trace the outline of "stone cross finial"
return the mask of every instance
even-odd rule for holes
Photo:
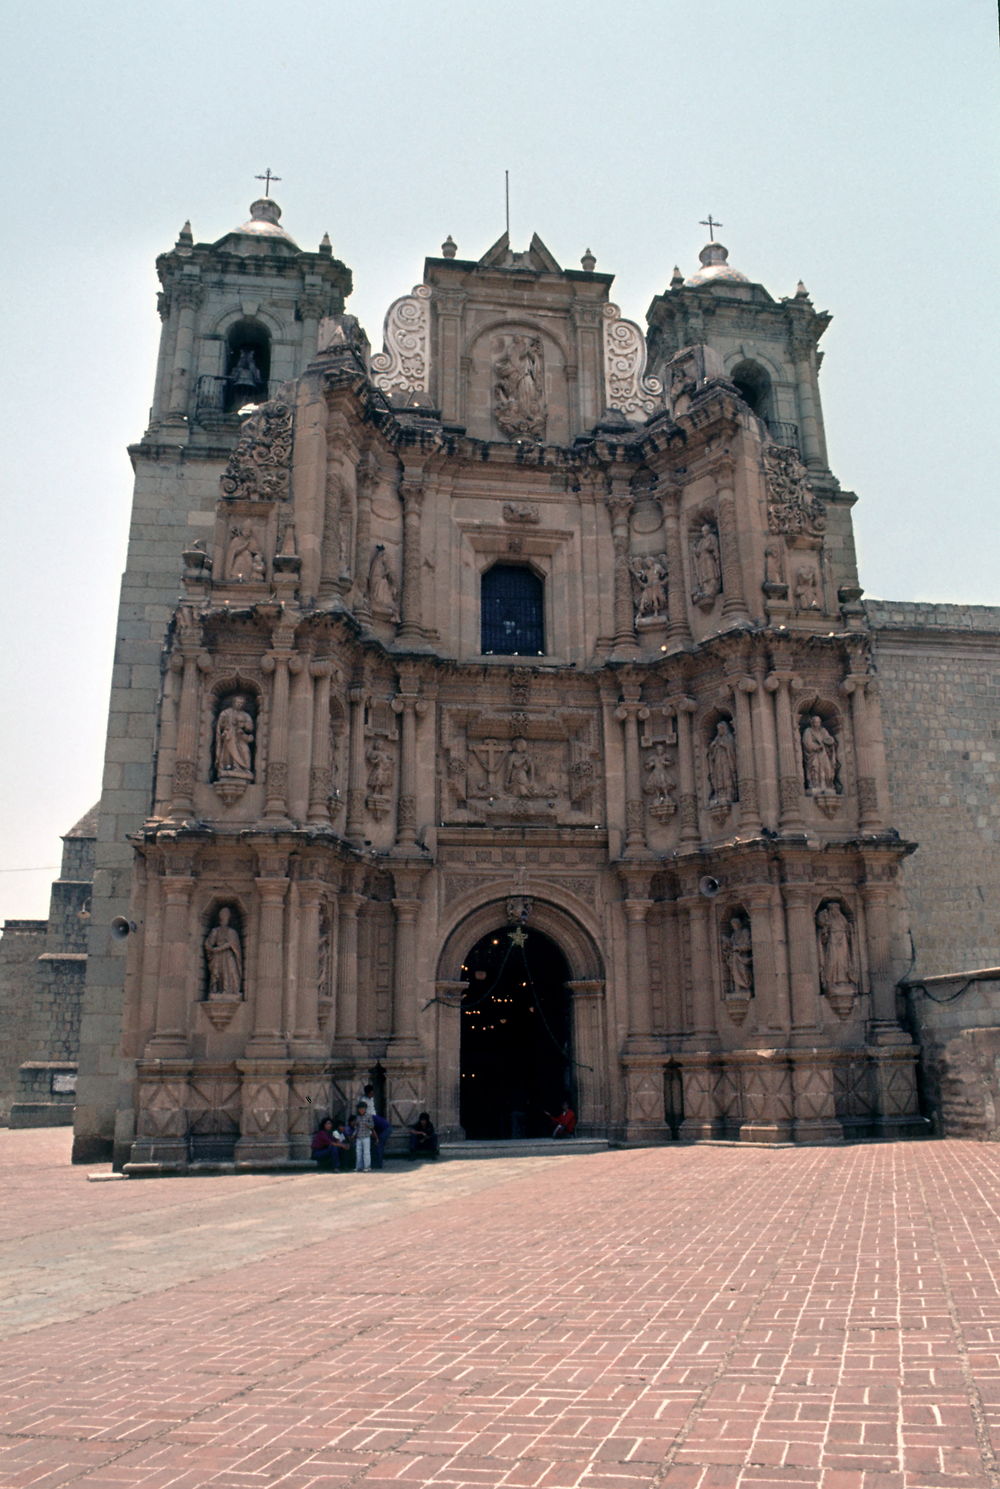
[[[265,197],[269,197],[269,189],[272,181],[279,181],[283,178],[278,177],[271,172],[270,168],[267,168],[265,173],[261,175],[256,175],[255,179],[265,181]]]
[[[714,228],[719,227],[721,228],[724,224],[713,219],[710,212],[706,219],[700,221],[699,225],[703,225],[709,227],[710,237],[710,241],[715,241],[714,234]]]

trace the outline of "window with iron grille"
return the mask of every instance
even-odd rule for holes
[[[522,565],[496,564],[483,575],[481,585],[481,645],[483,654],[500,654],[539,655],[544,653],[544,582],[529,568]]]

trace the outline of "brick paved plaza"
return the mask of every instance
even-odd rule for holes
[[[252,1176],[96,1183],[67,1165],[68,1132],[0,1132],[3,1194],[0,1486],[105,1489],[299,1489],[508,1486],[512,1489],[720,1489],[801,1485],[832,1489],[970,1489],[1000,1485],[994,1442],[1000,1439],[1000,1149],[956,1142],[802,1150],[679,1148],[443,1165],[415,1170],[398,1163],[379,1175]]]

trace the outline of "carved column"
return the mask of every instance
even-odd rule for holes
[[[400,640],[420,640],[423,635],[423,623],[421,585],[422,554],[421,537],[421,516],[424,491],[422,470],[406,471],[402,474],[401,497],[403,508],[403,565],[401,607],[401,624],[397,633]]]
[[[790,342],[793,357],[802,451],[805,464],[812,469],[825,469],[826,453],[817,401],[814,390],[815,374],[814,368],[815,346],[811,335],[803,329],[792,331]]]
[[[463,981],[439,981],[435,983],[436,1011],[437,1093],[436,1102],[438,1133],[442,1141],[463,1139],[465,1134],[460,1124],[461,1027],[461,1000],[469,984]]]
[[[670,651],[675,650],[690,639],[684,570],[684,560],[680,516],[681,487],[671,486],[663,494],[661,501],[664,531],[664,546],[667,558],[668,576],[667,604],[668,608],[667,646]]]
[[[877,833],[884,829],[884,820],[880,810],[878,784],[879,763],[873,741],[867,694],[870,680],[866,675],[850,674],[841,686],[841,691],[849,697],[857,778],[859,825],[862,832]]]
[[[622,482],[613,479],[612,492],[606,499],[611,521],[614,562],[613,575],[614,630],[613,647],[615,654],[631,655],[640,649],[634,630],[634,617],[629,566],[629,518],[633,504],[632,499]]]
[[[644,820],[638,726],[639,718],[648,718],[648,710],[640,707],[641,685],[626,680],[622,688],[622,701],[615,716],[623,726],[624,738],[626,828],[625,855],[640,853],[645,851]]]
[[[821,1025],[818,1002],[819,986],[814,916],[812,904],[813,892],[807,885],[786,884],[783,888],[787,934],[792,1024],[797,1030],[813,1030]]]
[[[335,1024],[337,1041],[351,1043],[358,1038],[358,915],[365,898],[360,894],[346,889],[338,898],[339,926],[337,956],[337,980]]]
[[[174,770],[172,818],[181,819],[191,816],[194,810],[194,789],[197,776],[197,747],[199,694],[198,673],[210,666],[210,658],[196,649],[183,650],[183,666],[176,738],[176,753]]]
[[[412,871],[396,873],[397,896],[392,902],[395,913],[395,943],[394,950],[392,1044],[416,1042],[417,983],[416,978],[417,956],[417,920],[421,903],[417,896],[418,880]]]
[[[627,929],[627,956],[629,1031],[629,1044],[648,1042],[652,1034],[652,992],[650,984],[650,963],[647,936],[647,917],[652,901],[643,895],[648,889],[648,879],[643,876],[625,880],[626,897],[623,902]]]
[[[754,990],[758,1004],[757,1019],[760,1027],[788,1034],[791,1026],[790,994],[785,969],[780,963],[774,939],[773,903],[777,897],[771,888],[762,886],[753,888],[746,892],[746,902],[750,917],[752,942]]]
[[[416,802],[417,778],[416,739],[416,718],[419,705],[417,694],[418,682],[415,674],[409,670],[401,670],[398,679],[400,691],[392,703],[393,710],[401,719],[400,793],[398,803],[396,846],[401,852],[416,852],[417,807]]]
[[[293,1036],[298,1053],[322,1053],[319,1032],[319,966],[320,908],[325,888],[322,882],[306,879],[299,883],[299,947],[297,992],[292,1024]]]
[[[367,586],[367,578],[372,558],[372,509],[373,489],[377,476],[377,466],[372,456],[368,455],[363,460],[358,470],[356,539],[355,546],[355,611],[360,620],[370,620],[370,599]]]
[[[182,284],[173,291],[173,303],[178,309],[178,319],[171,382],[169,413],[172,418],[180,418],[188,413],[191,395],[194,335],[197,309],[201,302],[202,290],[199,284]]]
[[[188,1010],[194,994],[189,981],[192,958],[190,905],[195,881],[189,873],[168,873],[159,881],[163,904],[160,960],[156,999],[155,1033],[147,1049],[150,1058],[178,1058],[188,1052]]]
[[[330,761],[330,698],[332,667],[330,661],[311,662],[310,672],[314,682],[312,733],[310,756],[308,823],[318,825],[330,825],[331,766]]]
[[[876,1023],[897,1028],[895,980],[892,974],[892,929],[891,902],[893,891],[891,883],[866,879],[861,886],[862,902],[864,906],[868,967],[872,999],[872,1016]]]
[[[277,1057],[288,1053],[283,1025],[284,979],[284,935],[285,903],[289,882],[280,872],[277,860],[274,865],[262,864],[262,876],[255,880],[258,901],[257,956],[253,1015],[253,1034],[247,1048],[248,1055],[270,1057]]]
[[[297,305],[297,313],[302,325],[302,350],[303,354],[302,365],[306,366],[316,355],[318,342],[318,326],[326,308],[321,297],[314,294],[305,294],[300,296]]]
[[[675,712],[677,728],[678,755],[680,842],[682,846],[689,846],[699,843],[699,834],[692,733],[692,716],[697,706],[693,699],[681,697],[670,700],[669,707]]]
[[[365,824],[365,763],[364,726],[365,692],[363,685],[355,683],[350,686],[348,695],[350,708],[349,733],[349,780],[347,798],[347,814],[346,833],[349,838],[363,839]]]
[[[608,1104],[609,1096],[605,1054],[606,1042],[604,1027],[604,983],[597,980],[570,981],[566,985],[572,996],[572,1046],[576,1068],[576,1108],[578,1119],[578,1134],[582,1136],[605,1136],[609,1119]]]
[[[723,597],[722,616],[724,620],[749,619],[743,580],[735,493],[733,487],[733,465],[731,461],[722,461],[717,468],[717,476],[720,482],[717,498],[718,504],[719,537],[723,576]]]
[[[799,685],[799,680],[789,671],[775,671],[770,674],[765,685],[774,695],[779,769],[780,827],[783,832],[801,832],[804,827],[802,809],[803,777],[801,763],[800,744],[796,734],[791,699],[791,688]]]
[[[183,670],[183,658],[175,652],[170,658],[164,681],[159,742],[156,759],[156,778],[153,808],[153,817],[162,818],[170,814],[173,797],[174,764],[176,757],[176,751],[180,681]]]
[[[758,800],[752,730],[750,697],[758,687],[752,678],[744,676],[731,682],[736,718],[737,765],[739,781],[739,822],[741,829],[758,834],[761,826]]]
[[[287,814],[289,690],[289,674],[290,652],[283,648],[266,653],[261,661],[262,671],[273,674],[268,740],[268,759],[266,775],[266,797],[264,815],[267,819],[284,821]]]
[[[687,912],[691,963],[692,1013],[692,1034],[698,1039],[715,1036],[717,1028],[716,1002],[711,945],[712,921],[710,902],[700,894],[686,895],[680,903]]]
[[[778,755],[774,711],[764,679],[765,668],[761,665],[756,672],[756,687],[751,696],[754,747],[759,794],[758,801],[760,818],[764,826],[777,831],[780,818],[778,790]]]

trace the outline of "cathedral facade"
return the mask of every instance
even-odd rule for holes
[[[160,263],[164,330],[150,429],[135,450],[137,500],[123,604],[94,904],[95,926],[77,1108],[77,1156],[96,1154],[114,1128],[118,1160],[169,1170],[209,1155],[264,1166],[305,1157],[318,1115],[339,1112],[369,1079],[397,1128],[427,1109],[450,1140],[533,1137],[568,1098],[586,1135],[639,1143],[715,1139],[811,1143],[919,1132],[915,1046],[898,1019],[896,981],[909,953],[900,864],[912,847],[894,830],[872,650],[852,546],[851,504],[828,468],[817,376],[825,324],[803,288],[781,301],[731,267],[718,242],[651,303],[646,334],[622,316],[592,256],[565,270],[537,237],[520,253],[504,237],[478,260],[461,259],[450,238],[387,316],[382,352],[343,309],[351,277],[327,244],[303,254],[265,198],[244,228],[209,246],[184,233]]]

